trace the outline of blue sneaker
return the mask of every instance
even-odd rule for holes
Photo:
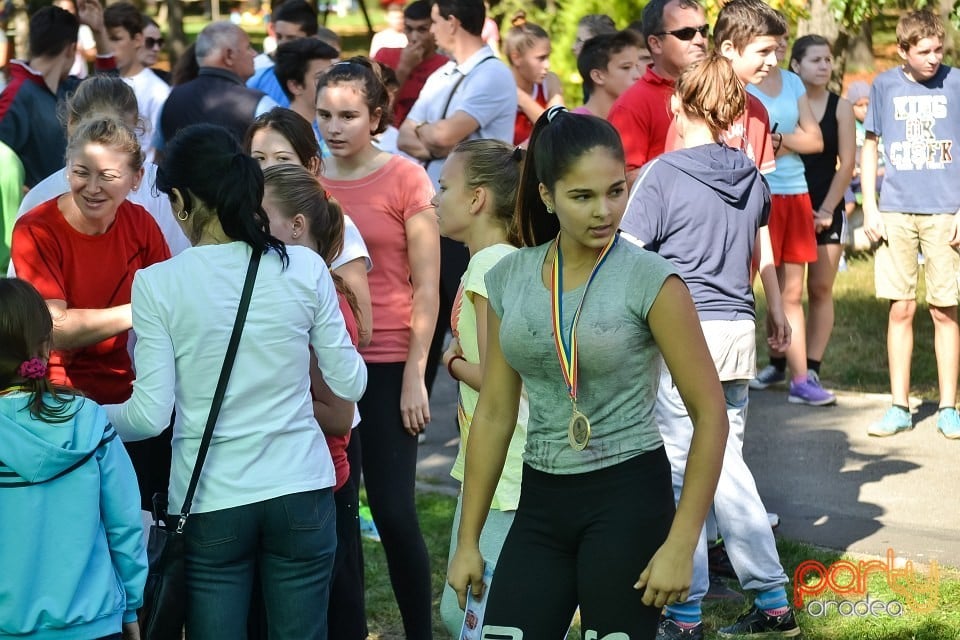
[[[937,428],[944,437],[951,439],[960,439],[960,415],[955,407],[951,407],[941,408],[938,414],[937,424]]]
[[[786,381],[785,370],[778,370],[774,365],[768,365],[758,372],[756,377],[749,382],[749,388],[757,390],[763,390],[775,385],[782,384]]]
[[[869,426],[867,430],[868,435],[879,437],[891,436],[903,431],[910,430],[913,428],[912,417],[910,412],[900,407],[890,407],[881,420]]]
[[[799,383],[791,381],[789,388],[788,402],[796,404],[804,404],[814,406],[822,406],[831,405],[836,403],[836,397],[831,393],[823,389],[819,382],[819,379],[814,372],[810,371],[806,379]]]

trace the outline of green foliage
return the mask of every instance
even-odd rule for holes
[[[542,1],[531,3],[524,0],[502,0],[493,10],[495,17],[501,17],[501,35],[505,34],[515,13],[520,10],[525,11],[527,21],[541,26],[550,34],[552,43],[551,68],[563,82],[566,103],[569,107],[579,105],[582,101],[581,85],[582,81],[577,73],[576,60],[571,50],[575,37],[577,24],[581,17],[591,14],[605,14],[610,16],[619,28],[624,28],[631,22],[639,19],[646,1],[638,2],[634,0],[556,0],[548,4]]]

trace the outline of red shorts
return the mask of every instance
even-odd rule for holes
[[[801,264],[815,262],[818,256],[813,211],[809,193],[792,195],[772,195],[771,209],[768,224],[773,250],[774,263],[778,266],[787,263]]]

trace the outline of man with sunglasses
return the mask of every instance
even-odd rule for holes
[[[133,89],[137,99],[139,112],[145,124],[137,134],[147,162],[153,162],[155,153],[152,143],[153,131],[158,121],[164,104],[170,92],[170,87],[140,61],[141,52],[144,46],[144,24],[143,17],[137,7],[125,0],[108,6],[104,11],[104,24],[112,46],[121,78]]]
[[[704,10],[696,0],[651,0],[643,10],[643,36],[652,60],[644,75],[618,98],[611,108],[608,119],[619,132],[625,148],[628,182],[632,185],[641,166],[662,153],[672,119],[669,108],[669,100],[674,91],[675,79],[690,65],[706,57],[709,31]]]

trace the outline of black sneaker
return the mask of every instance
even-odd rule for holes
[[[732,579],[739,579],[727,554],[722,541],[712,546],[708,547],[708,566],[710,574]]]
[[[703,623],[701,622],[694,627],[687,629],[683,628],[670,618],[666,617],[662,617],[658,626],[656,640],[704,640]]]
[[[741,615],[734,624],[719,629],[718,634],[720,638],[734,638],[744,636],[756,638],[793,638],[801,635],[801,630],[797,624],[792,609],[779,616],[771,616],[759,609],[754,605],[749,611]]]
[[[727,579],[715,574],[710,574],[708,592],[704,595],[704,600],[720,600],[730,602],[738,602],[743,601],[744,597],[740,592],[733,589],[727,584]]]

